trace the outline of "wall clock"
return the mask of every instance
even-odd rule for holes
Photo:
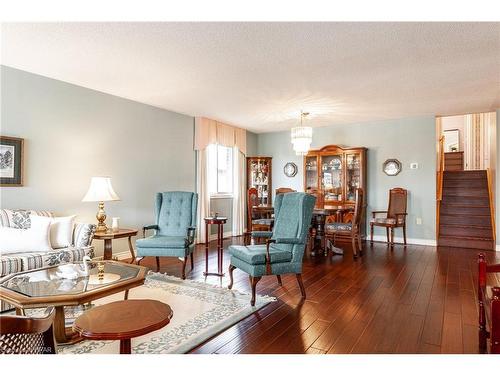
[[[391,176],[395,176],[401,172],[402,166],[401,162],[399,160],[395,159],[387,159],[383,164],[383,170],[386,175]]]
[[[297,173],[297,166],[296,164],[292,162],[289,162],[285,164],[284,169],[284,174],[288,177],[294,177]]]

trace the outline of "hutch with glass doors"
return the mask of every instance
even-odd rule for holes
[[[272,205],[272,157],[247,157],[247,190],[253,187],[257,189],[259,205]]]
[[[361,188],[366,192],[366,153],[367,149],[363,147],[345,148],[334,145],[328,145],[318,150],[310,150],[304,157],[304,190],[316,196],[325,205],[354,205],[356,188]]]

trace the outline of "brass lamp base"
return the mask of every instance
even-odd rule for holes
[[[96,215],[96,216],[98,223],[96,231],[103,232],[107,231],[107,227],[105,223],[106,217],[107,217],[105,212],[104,209],[104,202],[99,202],[99,206],[98,204],[99,209]]]

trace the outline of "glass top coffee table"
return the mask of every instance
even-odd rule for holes
[[[127,299],[129,289],[144,284],[147,268],[141,266],[113,261],[92,262],[89,276],[83,276],[72,279],[62,277],[61,271],[68,268],[67,264],[22,272],[7,276],[0,281],[0,299],[16,307],[17,314],[24,315],[25,309],[55,306],[56,310],[56,315],[54,323],[54,331],[56,339],[59,344],[67,344],[77,341],[77,336],[65,327],[65,320],[64,307],[82,305],[106,296],[125,291],[125,299]],[[104,266],[104,274],[99,279],[97,266],[98,262]]]

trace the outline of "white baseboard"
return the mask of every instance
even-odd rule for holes
[[[500,252],[500,245],[497,244],[496,247],[496,251]]]
[[[437,244],[436,240],[426,239],[411,238],[407,238],[407,244],[421,245],[432,246],[437,246]],[[374,235],[373,237],[374,241],[381,242],[387,242],[387,237],[383,235]],[[395,243],[403,243],[403,238],[401,237],[395,237],[394,240]],[[371,240],[370,239],[369,234],[366,238],[367,241]]]

